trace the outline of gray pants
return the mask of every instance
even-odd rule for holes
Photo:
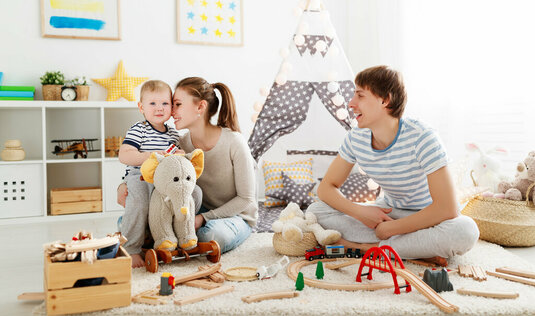
[[[127,185],[128,193],[125,205],[125,212],[122,218],[120,228],[121,232],[128,240],[124,246],[125,250],[130,254],[139,254],[143,245],[148,227],[148,214],[151,194],[154,188],[153,184],[140,180],[140,170],[133,170],[124,178]],[[195,212],[199,210],[202,204],[202,190],[196,185],[192,195],[195,202]]]
[[[323,228],[338,230],[342,235],[342,239],[357,243],[379,243],[380,246],[389,244],[403,259],[427,258],[438,256],[446,258],[464,254],[474,246],[479,237],[479,231],[477,226],[471,218],[463,215],[444,221],[438,225],[402,235],[395,235],[386,240],[380,240],[375,234],[375,230],[368,227],[358,220],[335,209],[320,200],[310,205],[307,210],[317,216],[318,222]],[[387,215],[394,219],[399,219],[414,214],[415,211],[392,208],[392,212]],[[385,208],[390,208],[381,198],[373,205]]]

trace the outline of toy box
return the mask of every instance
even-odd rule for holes
[[[47,315],[57,315],[87,312],[129,305],[131,301],[131,257],[121,246],[116,258],[97,260],[91,264],[78,261],[62,262],[52,262],[49,256],[45,253],[44,272],[44,287]],[[95,278],[104,278],[101,285],[74,287],[76,281]]]
[[[99,187],[82,187],[80,188],[65,188],[53,189],[50,191],[51,215],[57,215],[79,213],[98,212],[102,212],[102,189]]]

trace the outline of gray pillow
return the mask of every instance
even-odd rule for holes
[[[283,187],[272,192],[269,196],[285,201],[287,203],[293,202],[297,204],[302,208],[306,208],[315,201],[309,194],[312,190],[316,183],[298,184],[293,180],[287,176],[283,171],[282,173]]]

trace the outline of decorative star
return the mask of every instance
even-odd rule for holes
[[[229,8],[233,10],[235,9],[236,5],[234,2],[232,2],[229,4]]]
[[[231,38],[232,37],[233,37],[237,34],[231,29],[227,32]]]
[[[190,34],[194,34],[196,30],[192,27],[194,26],[190,26],[188,29],[188,33]]]
[[[219,29],[217,29],[214,31],[216,36],[221,37],[222,33]]]
[[[106,88],[108,92],[106,101],[115,101],[122,97],[130,101],[135,101],[136,99],[134,92],[134,88],[145,81],[149,79],[148,77],[132,77],[128,76],[125,70],[123,65],[123,61],[121,60],[115,73],[113,77],[101,79],[91,79],[96,83]]]
[[[284,172],[282,172],[283,186],[280,190],[275,190],[272,194],[268,195],[275,198],[286,201],[288,203],[293,202],[300,206],[306,207],[314,202],[313,198],[309,195],[316,183],[298,184],[293,180],[287,176]]]
[[[202,34],[207,35],[208,33],[208,29],[206,27],[202,27],[201,30]]]
[[[201,5],[204,7],[206,7],[208,3],[206,2],[208,1],[203,0],[202,2],[201,0]]]
[[[215,4],[220,8],[222,8],[223,4],[222,5],[221,1],[217,1]]]
[[[196,0],[187,0],[189,4],[189,5],[193,6],[195,1]]]
[[[200,15],[200,16],[202,20],[203,21],[207,21],[207,17],[204,13]]]
[[[192,19],[192,21],[195,15],[194,13],[190,11],[190,12],[187,13],[188,17],[188,19]]]
[[[229,19],[229,22],[232,24],[234,24],[236,21],[235,17],[233,16],[232,15]]]
[[[223,20],[223,18],[219,15],[215,16],[215,17],[218,22],[222,22]]]

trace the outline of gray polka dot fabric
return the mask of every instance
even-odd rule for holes
[[[280,216],[281,211],[287,206],[279,207],[265,207],[263,202],[259,202],[258,217],[257,224],[252,231],[256,233],[265,232],[273,232],[272,225]]]
[[[293,180],[288,177],[283,171],[282,173],[283,183],[283,187],[273,192],[269,196],[285,201],[287,203],[293,202],[297,204],[302,208],[306,208],[306,207],[314,202],[314,200],[309,194],[312,190],[316,183],[298,184]]]
[[[353,82],[349,80],[344,81],[338,81],[340,88],[338,92],[332,93],[327,90],[328,82],[314,82],[288,81],[282,85],[274,83],[262,109],[258,117],[252,133],[248,141],[253,157],[256,161],[274,144],[277,139],[296,130],[306,120],[311,98],[314,92],[316,92],[324,105],[335,120],[336,120],[347,130],[351,130],[350,120],[354,118],[354,113],[350,110],[348,117],[341,121],[336,115],[336,111],[341,108],[347,108],[347,104],[354,92],[355,86]],[[342,105],[336,106],[331,100],[336,93],[340,93],[344,97],[345,101]]]
[[[316,43],[320,40],[322,40],[327,44],[327,48],[324,51],[320,52],[323,57],[326,55],[333,41],[333,38],[322,35],[304,35],[305,41],[303,45],[297,46],[296,44],[296,47],[302,57],[304,53],[305,53],[307,49],[309,50],[311,55],[315,54],[317,50],[315,47]]]
[[[348,199],[353,202],[359,202],[374,201],[380,192],[380,187],[374,190],[369,189],[367,182],[371,179],[367,175],[358,173],[354,173],[349,175],[349,176],[344,183],[340,188],[340,192]]]

